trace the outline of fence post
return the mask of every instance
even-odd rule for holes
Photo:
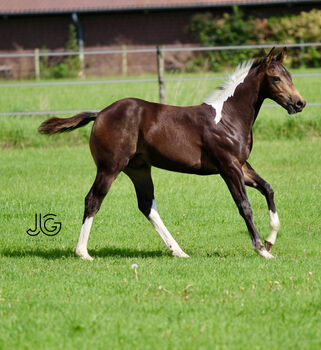
[[[80,39],[79,42],[79,55],[78,53],[79,61],[80,65],[78,75],[80,78],[84,78],[85,74],[84,69],[84,43],[82,39]]]
[[[161,47],[159,46],[157,46],[157,61],[158,77],[159,89],[159,93],[160,103],[165,104],[165,96],[164,77],[164,55]]]
[[[128,71],[126,70],[128,69],[127,62],[127,56],[126,47],[127,49],[126,45],[122,45],[122,74],[123,76],[127,76]]]
[[[39,50],[37,47],[34,51],[35,54],[34,59],[35,75],[36,80],[40,80],[40,59]]]

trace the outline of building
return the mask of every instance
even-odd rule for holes
[[[160,45],[172,46],[179,45],[189,46],[198,44],[193,36],[185,30],[194,13],[210,11],[218,15],[229,10],[235,5],[242,6],[247,14],[264,15],[268,13],[297,13],[303,10],[309,10],[314,7],[320,7],[320,1],[308,0],[193,0],[135,0],[119,0],[115,1],[107,0],[54,0],[0,0],[0,52],[31,51],[37,48],[53,51],[61,51],[65,49],[70,23],[77,26],[80,43],[84,43],[85,50],[93,50],[99,48],[118,48],[125,44],[128,48],[153,47]],[[117,74],[122,70],[121,55],[109,55],[86,58],[87,69],[93,74],[107,73]],[[128,70],[130,74],[142,71],[153,71],[155,67],[155,59],[154,54],[139,55],[133,54],[127,57]],[[1,58],[0,64],[15,67],[19,60]],[[24,59],[25,69],[20,70],[26,72],[34,66],[32,60]],[[19,75],[18,69],[14,68],[15,76]]]

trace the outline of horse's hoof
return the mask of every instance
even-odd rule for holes
[[[273,259],[274,257],[273,255],[268,252],[265,248],[263,248],[259,250],[255,250],[259,255],[266,259]]]
[[[83,260],[93,261],[95,259],[89,255],[88,252],[83,252],[79,250],[76,249],[75,252],[75,254]]]
[[[84,260],[92,261],[95,259],[88,254],[85,255],[81,256],[81,259]]]
[[[180,250],[181,251],[173,251],[172,254],[173,256],[183,258],[189,258],[189,254],[188,256],[184,251]]]
[[[265,247],[268,252],[271,252],[271,250],[273,246],[273,244],[266,240],[265,241]]]

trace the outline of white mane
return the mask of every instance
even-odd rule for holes
[[[233,96],[235,90],[237,86],[243,82],[247,75],[250,69],[253,64],[254,60],[250,60],[241,63],[237,67],[232,75],[228,79],[220,88],[215,90],[209,97],[204,100],[205,103],[211,105],[216,111],[215,122],[216,124],[221,120],[222,116],[221,114],[222,112],[224,102],[230,97]]]

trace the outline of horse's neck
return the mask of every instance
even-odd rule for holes
[[[244,126],[244,128],[251,130],[256,119],[265,97],[262,91],[261,87],[262,77],[258,76],[256,69],[254,69],[245,79],[243,83],[238,86],[233,97],[230,102],[237,111],[237,117]]]

